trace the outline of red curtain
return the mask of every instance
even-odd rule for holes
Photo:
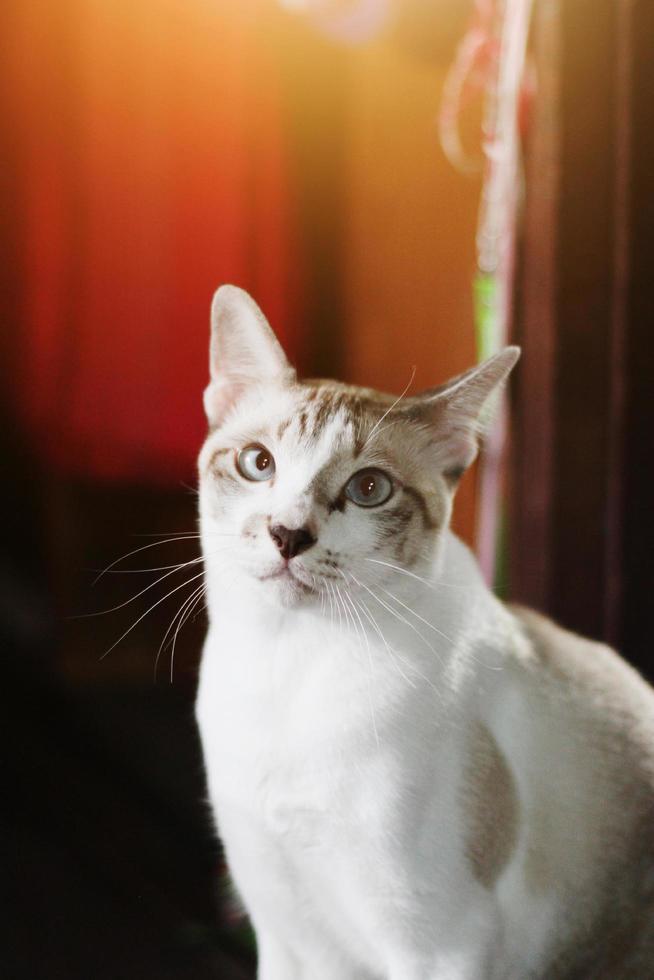
[[[14,339],[13,399],[34,447],[58,470],[90,478],[168,483],[193,477],[194,459],[204,431],[200,397],[207,377],[208,313],[212,290],[223,281],[235,282],[253,292],[293,356],[299,342],[293,328],[297,283],[283,119],[276,66],[268,55],[263,4],[248,0],[14,0],[4,13],[9,52],[5,65],[18,199],[14,202],[20,331]]]

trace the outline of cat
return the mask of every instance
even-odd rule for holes
[[[211,803],[233,880],[256,930],[259,980],[499,980],[654,977],[654,691],[609,648],[565,631],[535,612],[506,606],[487,588],[470,552],[448,528],[457,481],[478,451],[480,417],[516,362],[520,350],[510,346],[463,375],[423,394],[400,398],[332,381],[300,381],[255,301],[235,286],[222,286],[212,305],[211,380],[203,398],[210,429],[199,458],[200,517],[210,621],[201,666],[196,708]]]

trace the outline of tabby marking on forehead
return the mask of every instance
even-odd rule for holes
[[[327,390],[320,396],[318,407],[315,412],[312,427],[312,437],[317,440],[337,411],[339,406],[338,395],[334,392]]]
[[[383,414],[397,401],[393,396],[367,388],[362,388],[327,379],[309,379],[301,382],[298,389],[302,396],[299,401],[298,414],[280,423],[277,436],[281,439],[291,425],[295,422],[300,438],[318,442],[331,422],[336,422],[341,428],[351,428],[354,438],[353,453],[355,458],[362,452],[370,432]]]
[[[284,420],[279,424],[277,432],[277,437],[278,441],[282,441],[281,440],[293,421],[289,418]]]
[[[327,382],[314,385],[310,383],[304,397],[299,403],[296,415],[281,422],[278,427],[277,433],[279,440],[294,423],[299,439],[317,442],[324,434],[330,423],[337,421],[339,428],[352,427],[357,439],[363,416],[363,411],[359,397],[355,391],[347,390],[336,384]]]
[[[463,811],[465,823],[465,846],[468,863],[475,878],[488,889],[493,886],[510,859],[517,841],[519,818],[519,804],[514,780],[505,758],[492,734],[485,725],[477,723],[469,740],[462,795]]]

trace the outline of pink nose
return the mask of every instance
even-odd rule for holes
[[[278,548],[283,558],[289,559],[307,550],[315,543],[316,539],[307,528],[289,529],[282,525],[275,525],[268,530],[272,539]]]

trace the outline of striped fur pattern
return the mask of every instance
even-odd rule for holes
[[[240,405],[241,411],[211,433],[201,455],[201,472],[219,488],[211,503],[215,516],[243,534],[243,561],[263,562],[264,575],[268,559],[278,562],[267,529],[277,523],[309,526],[318,543],[304,558],[301,573],[308,583],[314,574],[341,580],[329,566],[335,553],[345,560],[352,548],[362,550],[369,556],[413,567],[424,549],[426,539],[448,524],[452,491],[450,479],[439,469],[435,452],[431,452],[432,432],[419,418],[411,419],[392,409],[393,399],[329,382],[295,383],[274,397],[278,408],[272,410],[268,391],[256,390]],[[386,506],[364,510],[346,499],[344,488],[352,474],[368,467],[378,467],[393,478],[394,494]],[[276,461],[276,475],[264,486],[250,484],[240,476],[234,459],[239,449],[248,444],[260,444],[271,451]],[[391,408],[383,423],[376,428],[378,421]],[[291,588],[281,591],[292,600]],[[241,413],[249,419],[244,427]]]
[[[533,613],[503,606],[487,589],[469,552],[448,529],[457,480],[475,456],[483,415],[518,357],[515,347],[428,393],[393,396],[332,381],[299,381],[256,303],[235,287],[222,287],[214,298],[210,382],[204,398],[210,429],[200,455],[200,513],[210,625],[203,656],[197,706],[211,804],[234,881],[256,929],[260,980],[634,980],[654,973],[654,693],[614,652],[566,632]]]

